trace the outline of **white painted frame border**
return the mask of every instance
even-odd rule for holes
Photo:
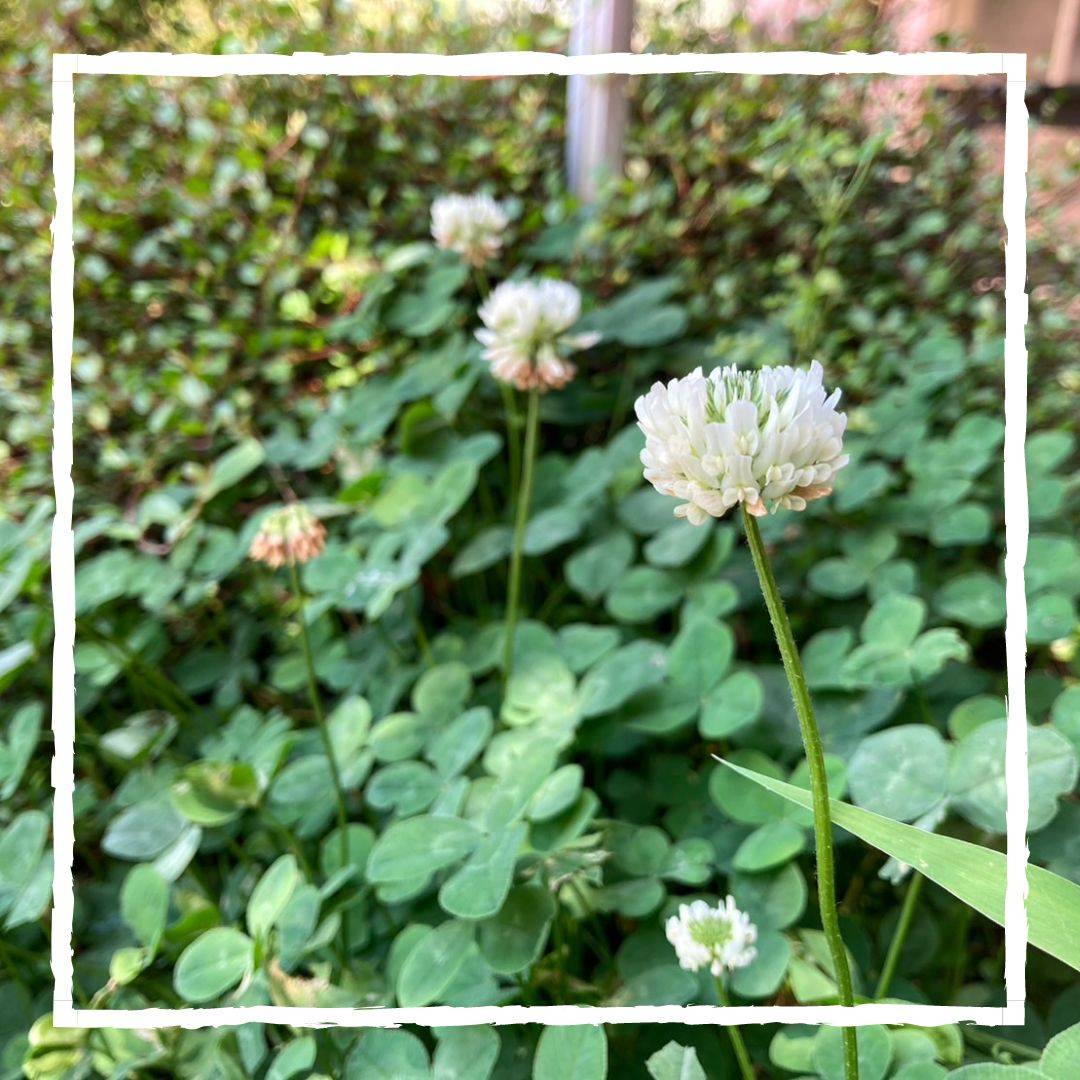
[[[932,1026],[966,1021],[989,1026],[1023,1024],[1025,1002],[1027,819],[1028,801],[1025,690],[1026,605],[1023,574],[1029,528],[1024,450],[1026,426],[1027,362],[1024,329],[1027,320],[1025,216],[1027,155],[1026,56],[1000,53],[844,54],[789,52],[658,55],[614,54],[583,56],[524,52],[445,56],[418,54],[181,55],[131,52],[100,55],[54,54],[52,134],[56,204],[53,234],[51,293],[54,376],[54,476],[56,508],[52,538],[52,578],[55,624],[53,676],[54,906],[52,919],[53,1021],[58,1028],[196,1028],[257,1022],[304,1027],[393,1027],[406,1023],[436,1026],[533,1023],[560,1025],[612,1023],[756,1024],[775,1023],[844,1025],[901,1024]],[[1008,699],[1006,755],[1007,805],[1007,862],[1004,1007],[865,1004],[854,1006],[639,1006],[635,1007],[521,1006],[348,1009],[262,1006],[228,1008],[119,1010],[74,1008],[72,990],[74,723],[74,580],[71,368],[74,316],[73,287],[74,75],[215,76],[231,75],[385,75],[498,76],[650,73],[967,75],[1006,75],[1006,118],[1004,165],[1005,277],[1005,376],[1006,656]]]

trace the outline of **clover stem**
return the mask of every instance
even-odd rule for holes
[[[1006,1051],[1014,1056],[1029,1061],[1039,1060],[1042,1055],[1040,1050],[1012,1040],[998,1037],[989,1032],[984,1033],[965,1025],[961,1028],[964,1040],[979,1049],[992,1055],[997,1051]]]
[[[836,899],[833,843],[827,778],[822,740],[817,726],[801,661],[788,618],[756,521],[743,504],[742,515],[749,546],[779,649],[798,718],[810,773],[817,866],[819,908],[824,932],[835,969],[841,1004],[848,1007],[854,1004],[851,974],[840,930]],[[855,1028],[842,1028],[846,1080],[858,1080],[858,1054]]]
[[[610,966],[615,962],[604,933],[604,928],[593,906],[580,883],[573,877],[569,877],[566,882],[583,911],[587,914],[590,926],[594,927],[595,933],[592,942],[597,952],[606,964]]]
[[[409,608],[411,620],[415,636],[424,662],[427,667],[433,667],[435,662],[428,638],[423,625],[418,606],[410,596]]]
[[[539,391],[534,387],[529,393],[521,481],[517,496],[516,515],[508,580],[506,616],[506,634],[504,646],[503,666],[504,680],[509,681],[512,669],[515,630],[519,605],[524,535],[528,519],[532,490],[534,464],[536,455],[539,412]]]
[[[298,604],[298,619],[310,701],[328,762],[335,796],[340,839],[340,853],[343,871],[349,864],[349,847],[347,827],[348,819],[344,791],[317,685],[312,651],[305,618],[306,597],[301,584],[295,560],[290,559],[288,563],[292,587]],[[345,956],[349,955],[349,937],[347,915],[343,913],[341,923]]]
[[[755,1080],[755,1070],[738,1026],[731,1025],[726,1027],[736,1057],[743,1080]],[[730,1006],[731,1002],[724,985],[722,976],[714,976],[718,1000],[722,1006]]]
[[[886,996],[896,971],[902,950],[911,926],[918,899],[924,879],[922,875],[913,870],[911,879],[908,885],[896,927],[893,934],[875,992],[875,999],[879,1001]]]
[[[949,979],[949,992],[946,1000],[952,1000],[959,991],[964,982],[969,955],[968,938],[970,927],[974,917],[973,909],[965,905],[961,909],[952,934],[955,947],[952,969]]]
[[[515,401],[515,391],[510,385],[500,380],[499,384],[503,400],[507,437],[508,465],[510,481],[509,486],[509,498],[512,503],[516,501],[518,494],[518,485],[521,468],[521,450],[518,432],[520,421]]]

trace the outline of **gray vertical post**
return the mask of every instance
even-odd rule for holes
[[[1080,30],[1080,0],[1060,0],[1052,36],[1046,78],[1047,85],[1052,87],[1063,86],[1069,83],[1076,48],[1078,28]]]
[[[627,77],[622,75],[583,76],[575,75],[568,77],[566,163],[568,180],[571,190],[586,203],[595,200],[599,181],[606,175],[618,175],[622,169],[625,132],[628,113],[626,90]],[[588,55],[615,52],[629,52],[633,20],[633,0],[574,0],[570,55]]]

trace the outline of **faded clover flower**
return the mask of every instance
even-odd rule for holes
[[[521,390],[561,388],[574,378],[577,368],[565,357],[568,353],[595,345],[601,339],[598,333],[566,334],[581,316],[581,297],[579,291],[570,283],[546,278],[522,281],[506,281],[497,286],[479,309],[478,314],[485,327],[476,331],[476,337],[484,347],[483,357],[490,363],[492,376]]]
[[[710,516],[718,518],[740,502],[756,517],[778,509],[803,510],[808,502],[831,493],[834,475],[849,462],[841,450],[847,415],[836,410],[840,389],[826,396],[821,365],[815,361],[808,370],[783,366],[743,372],[733,365],[704,374],[700,368],[683,378],[656,384],[636,402],[635,411],[647,441],[641,455],[645,478],[660,492],[686,501],[675,509],[675,515],[701,526]]]
[[[949,806],[948,798],[943,798],[928,811],[912,823],[914,827],[929,832],[935,832],[937,828],[945,819]],[[894,857],[890,857],[879,871],[877,876],[895,885],[901,884],[911,871],[912,867]]]
[[[748,915],[737,908],[731,895],[714,907],[704,900],[680,905],[678,913],[667,920],[665,930],[668,940],[674,947],[680,967],[694,972],[707,967],[713,975],[719,977],[726,971],[746,967],[756,956],[757,928],[750,920]]]
[[[437,247],[461,254],[470,264],[479,267],[499,253],[502,243],[502,235],[509,219],[500,204],[487,195],[470,195],[450,194],[435,198],[431,208],[431,231]]]
[[[325,548],[326,529],[314,514],[301,503],[295,503],[274,510],[265,517],[250,547],[249,554],[253,560],[263,562],[275,570],[288,563],[302,564],[318,556]]]

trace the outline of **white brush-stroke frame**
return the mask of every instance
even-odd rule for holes
[[[54,55],[52,137],[56,197],[51,280],[54,371],[54,474],[56,510],[52,539],[52,579],[56,631],[53,668],[54,906],[52,919],[53,1021],[57,1027],[108,1028],[206,1027],[259,1022],[304,1027],[393,1027],[406,1023],[435,1026],[532,1023],[563,1025],[655,1022],[697,1024],[941,1025],[965,1021],[990,1026],[1023,1024],[1025,999],[1027,819],[1028,802],[1025,686],[1026,606],[1023,573],[1029,531],[1025,461],[1027,358],[1024,330],[1027,319],[1025,221],[1027,151],[1026,56],[999,53],[837,54],[794,52],[652,55],[612,54],[585,56],[522,52],[448,56],[405,54],[182,55],[145,53]],[[490,76],[640,74],[651,73],[965,75],[1004,75],[1007,81],[1004,167],[1005,275],[1005,379],[1006,653],[1008,700],[1006,756],[1007,804],[1007,864],[1004,1008],[890,1004],[843,1006],[432,1007],[363,1009],[275,1007],[119,1010],[74,1008],[72,996],[74,721],[74,584],[71,366],[74,316],[73,287],[74,75],[216,76],[231,75],[388,75]]]

